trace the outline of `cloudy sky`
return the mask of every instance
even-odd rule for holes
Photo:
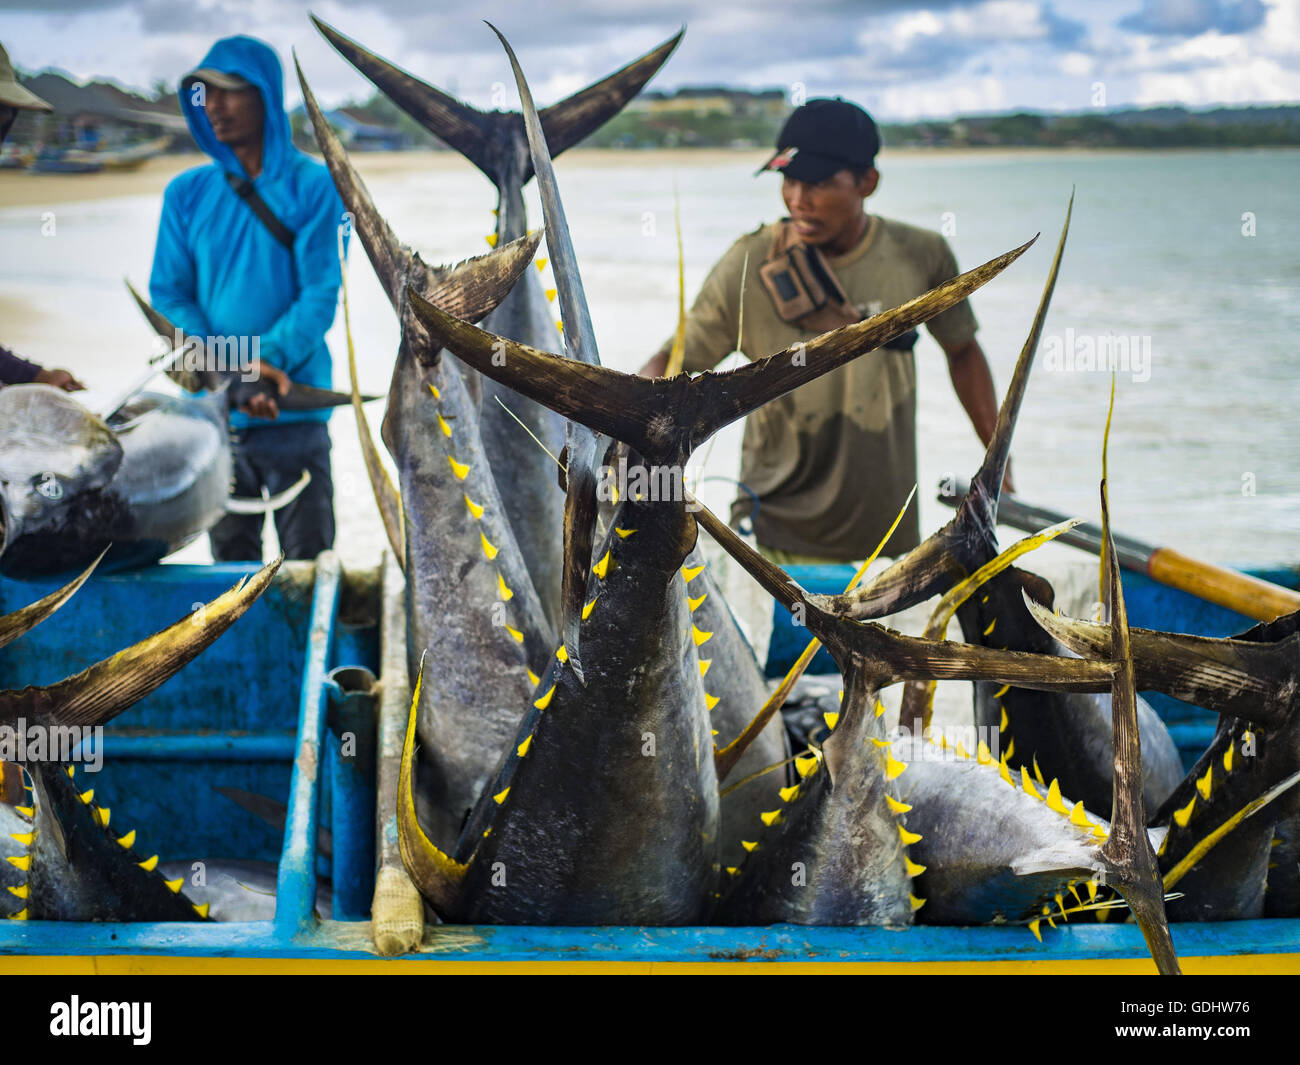
[[[514,106],[514,96],[501,97],[510,71],[498,44],[481,19],[493,20],[513,43],[540,103],[546,104],[602,76],[687,26],[686,38],[651,87],[718,84],[850,97],[888,121],[1009,109],[1080,110],[1174,103],[1190,106],[1300,101],[1300,0],[1102,0],[1073,4],[1017,0],[939,0],[930,4],[886,0],[631,0],[482,1],[412,4],[407,0],[257,0],[0,0],[0,39],[17,65],[29,71],[55,67],[79,79],[107,76],[128,87],[148,88],[159,78],[175,83],[217,37],[244,32],[271,42],[287,65],[295,47],[317,95],[330,105],[370,94],[369,86],[324,42],[307,20],[308,10],[395,63],[479,106]],[[286,96],[295,104],[300,94],[291,83]]]

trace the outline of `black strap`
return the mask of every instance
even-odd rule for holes
[[[238,196],[244,201],[272,235],[288,250],[292,252],[296,236],[271,210],[250,181],[231,172],[226,172],[226,179]]]

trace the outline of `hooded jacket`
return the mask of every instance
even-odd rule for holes
[[[166,189],[150,281],[152,303],[183,332],[201,337],[248,337],[248,350],[285,372],[295,382],[328,389],[332,386],[332,359],[323,339],[334,318],[340,275],[336,237],[344,209],[326,167],[293,147],[283,100],[283,74],[279,58],[267,44],[244,35],[218,40],[199,65],[243,77],[260,92],[265,110],[262,167],[252,186],[280,221],[295,235],[292,253],[280,243],[228,183],[226,174],[249,177],[231,148],[216,139],[198,93],[181,86],[181,107],[195,141],[213,160],[212,164],[191,169],[174,178]],[[282,412],[275,423],[232,412],[231,423],[237,429],[303,420],[326,420],[330,411]]]

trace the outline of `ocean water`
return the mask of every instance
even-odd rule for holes
[[[1006,384],[1035,309],[1072,188],[1076,207],[1061,275],[1012,449],[1017,491],[1026,501],[1096,520],[1103,430],[1112,375],[1085,367],[1083,357],[1110,337],[1128,338],[1127,357],[1121,361],[1110,450],[1112,508],[1116,530],[1211,561],[1237,565],[1300,562],[1300,434],[1296,358],[1300,324],[1300,150],[1139,153],[1044,152],[882,156],[880,191],[867,202],[873,213],[944,231],[965,270],[1042,232],[1029,253],[972,298],[998,390]],[[777,178],[752,176],[758,153],[573,153],[557,166],[604,364],[630,371],[640,365],[673,330],[677,299],[674,188],[680,200],[688,304],[709,269],[736,237],[782,215]],[[45,364],[70,367],[89,383],[107,389],[138,371],[150,350],[150,333],[124,291],[122,276],[146,286],[161,199],[152,195],[41,207],[0,207],[0,341]],[[430,159],[427,169],[359,159],[374,198],[401,237],[433,263],[484,252],[496,195],[486,179],[461,159]],[[972,474],[983,452],[950,386],[941,349],[925,333],[918,347],[920,501],[923,534],[951,514],[934,499],[940,479]],[[351,413],[344,408],[332,421],[340,554],[349,564],[372,564],[385,542],[360,459]],[[350,253],[351,310],[363,389],[384,394],[397,342],[396,322],[359,245]],[[707,447],[701,495],[712,505],[725,506],[738,465],[740,426],[732,426]],[[329,336],[338,387],[347,384],[341,313]],[[204,541],[178,556],[193,562],[208,558]],[[536,193],[528,189],[530,218],[541,225]],[[369,409],[376,432],[383,412],[380,402]]]

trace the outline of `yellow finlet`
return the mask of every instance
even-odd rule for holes
[[[891,742],[887,739],[883,739],[874,737],[868,737],[872,745],[879,749],[887,748],[891,746]]]
[[[506,584],[500,573],[497,574],[498,585],[498,593],[502,601],[507,601],[511,599],[514,593]]]
[[[912,911],[914,913],[924,906],[927,900],[919,898],[913,894],[909,893],[909,899]]]
[[[1005,732],[1009,724],[1009,719],[1005,707],[1001,707],[1001,716],[999,728],[999,732]]]
[[[1189,822],[1192,813],[1197,799],[1194,795],[1187,805],[1181,809],[1174,811],[1173,817],[1176,823],[1179,827],[1186,827]]]
[[[122,837],[117,838],[116,842],[125,849],[130,849],[134,844],[136,837],[136,830],[132,829]]]
[[[908,812],[912,809],[911,805],[902,802],[889,795],[886,795],[886,801],[890,810],[896,814],[900,814]]]
[[[1004,757],[1009,761],[1014,755],[1014,737],[1008,741],[1008,743]]]
[[[712,663],[712,659],[699,659],[698,663],[701,677],[705,677]]]
[[[689,609],[692,613],[707,599],[707,592],[696,598],[692,598],[688,597],[687,601]]]
[[[517,746],[516,751],[517,756],[521,758],[526,756],[531,744],[532,738],[531,733],[524,741]]]
[[[540,678],[531,669],[526,667],[526,671],[531,685],[535,688],[540,682]]]
[[[614,531],[620,538],[625,539],[637,531],[636,529],[626,529],[615,527]]]
[[[790,802],[796,795],[799,789],[798,784],[780,789],[778,793],[783,801]]]
[[[69,764],[65,769],[66,774],[71,780],[74,776],[75,772],[75,766]]]
[[[905,871],[909,877],[915,877],[920,875],[925,872],[927,867],[913,862],[911,859],[905,856]]]
[[[738,867],[730,866],[732,867],[726,867],[726,871],[729,875],[734,876],[738,876],[740,871]]]
[[[1069,816],[1070,823],[1078,827],[1090,829],[1094,826],[1088,817],[1081,801],[1077,801],[1071,810]]]
[[[992,634],[996,625],[997,618],[995,617],[983,632],[984,637]]]
[[[490,247],[496,247],[498,239],[497,233],[491,233],[486,236],[485,239],[487,243]]]
[[[752,853],[757,848],[758,844],[756,841],[746,841],[742,840],[741,845],[747,852]]]
[[[832,730],[836,727],[840,715],[838,712],[824,712],[823,717],[828,729]]]
[[[15,896],[21,899],[25,899],[29,897],[30,893],[30,889],[27,883],[17,886],[9,886],[8,891]]]
[[[96,812],[98,821],[102,829],[107,829],[109,824],[111,813],[111,809],[107,807],[97,807]]]
[[[985,740],[980,740],[977,746],[976,759],[979,765],[992,765],[994,760]]]
[[[563,333],[564,329],[562,320],[557,320],[555,324],[558,332]]]
[[[919,834],[910,832],[901,825],[898,828],[901,841],[906,845],[910,845],[919,842],[923,837]]]
[[[35,812],[34,807],[15,806],[14,809],[20,815],[29,819],[34,817]]]
[[[795,757],[794,764],[797,772],[801,779],[805,777],[816,767],[819,758],[814,754],[810,754],[803,756]]]
[[[437,413],[437,420],[440,428],[444,435],[449,438],[451,437],[452,433],[451,427],[440,413]]]
[[[156,867],[158,863],[158,855],[156,854],[138,864],[144,871],[153,871]]]
[[[33,843],[35,836],[35,832],[9,834],[11,839],[24,846],[29,846]]]
[[[9,916],[9,920],[24,920],[28,919],[28,910],[26,906],[24,908]]]
[[[592,565],[591,569],[592,573],[600,579],[604,579],[608,570],[611,554],[608,549],[603,557],[596,563]]]
[[[1089,897],[1089,902],[1095,901],[1098,891],[1098,886],[1097,882],[1093,880],[1089,880],[1086,884]]]
[[[476,520],[481,519],[484,512],[483,506],[472,501],[468,495],[464,493],[464,500],[471,514]]]
[[[886,711],[883,701],[878,698],[876,702],[874,711],[877,718],[882,717]],[[841,693],[841,702],[842,700],[842,691]]]
[[[1015,787],[1015,782],[1010,772],[1005,756],[999,761],[999,773],[1002,779],[1008,784]]]
[[[93,788],[77,795],[82,804],[88,805],[93,801],[94,795],[94,790]]]
[[[464,480],[470,471],[470,467],[457,461],[452,456],[448,455],[448,459],[454,476],[459,480]]]
[[[549,288],[545,290],[545,292],[548,302],[553,302],[557,295],[557,289],[553,288]]]
[[[705,568],[704,564],[696,567],[683,567],[681,571],[684,581],[689,582],[701,573]]]
[[[544,257],[535,259],[535,265],[540,273],[545,267],[548,261],[548,259]]]
[[[205,902],[201,904],[192,904],[195,913],[201,918],[205,919],[208,917],[210,910],[210,902]]]
[[[598,597],[595,597],[582,608],[582,620],[587,620],[589,617],[594,607]]]
[[[764,825],[770,827],[779,821],[783,812],[779,808],[778,810],[767,812],[761,812],[760,817]]]
[[[711,638],[714,633],[708,632],[704,632],[692,624],[692,637],[696,646],[701,646]]]
[[[494,560],[498,552],[498,548],[491,543],[481,531],[481,545],[485,555],[488,560]]]
[[[533,705],[540,710],[545,710],[549,706],[557,686],[554,683],[543,696],[534,701]]]
[[[436,400],[440,400],[441,397],[440,392],[436,386],[430,383],[428,386],[431,393]]]
[[[524,639],[523,633],[520,631],[508,625],[504,625],[506,632],[518,643],[522,644]]]
[[[1212,764],[1207,770],[1204,776],[1196,781],[1196,788],[1203,799],[1208,800],[1210,796],[1213,770]]]
[[[893,781],[907,769],[907,764],[898,760],[893,757],[892,753],[886,753],[886,759],[885,776],[887,781]]]
[[[6,859],[10,864],[23,871],[28,871],[30,868],[31,857],[29,853],[21,856],[7,856]]]
[[[1234,744],[1230,741],[1224,753],[1223,762],[1224,769],[1227,774],[1232,772],[1233,754]]]
[[[705,692],[705,699],[707,710],[711,712],[717,705],[720,701],[720,697]]]
[[[1022,787],[1025,793],[1042,802],[1042,795],[1037,791],[1027,770],[1024,766],[1021,766],[1021,779]]]
[[[1058,779],[1054,777],[1049,786],[1046,802],[1048,808],[1062,815],[1068,815],[1070,811],[1065,806],[1062,799]]]
[[[171,881],[164,881],[165,886],[174,893],[179,893],[184,881],[184,876]]]
[[[503,804],[510,790],[509,786],[493,796],[493,800],[499,805]]]
[[[561,663],[567,662],[568,656],[567,647],[562,643],[558,648],[555,654],[555,659]]]
[[[1027,925],[1039,943],[1043,942],[1040,930],[1040,920],[1033,920]]]
[[[1003,698],[1012,685],[1008,682],[991,697],[996,700]]]
[[[962,742],[958,740],[955,746],[955,752],[958,757],[968,760],[971,757],[969,753],[965,748]]]
[[[1036,753],[1032,757],[1032,762],[1035,778],[1042,787],[1047,787],[1047,782],[1044,778],[1041,770],[1037,762]]]

